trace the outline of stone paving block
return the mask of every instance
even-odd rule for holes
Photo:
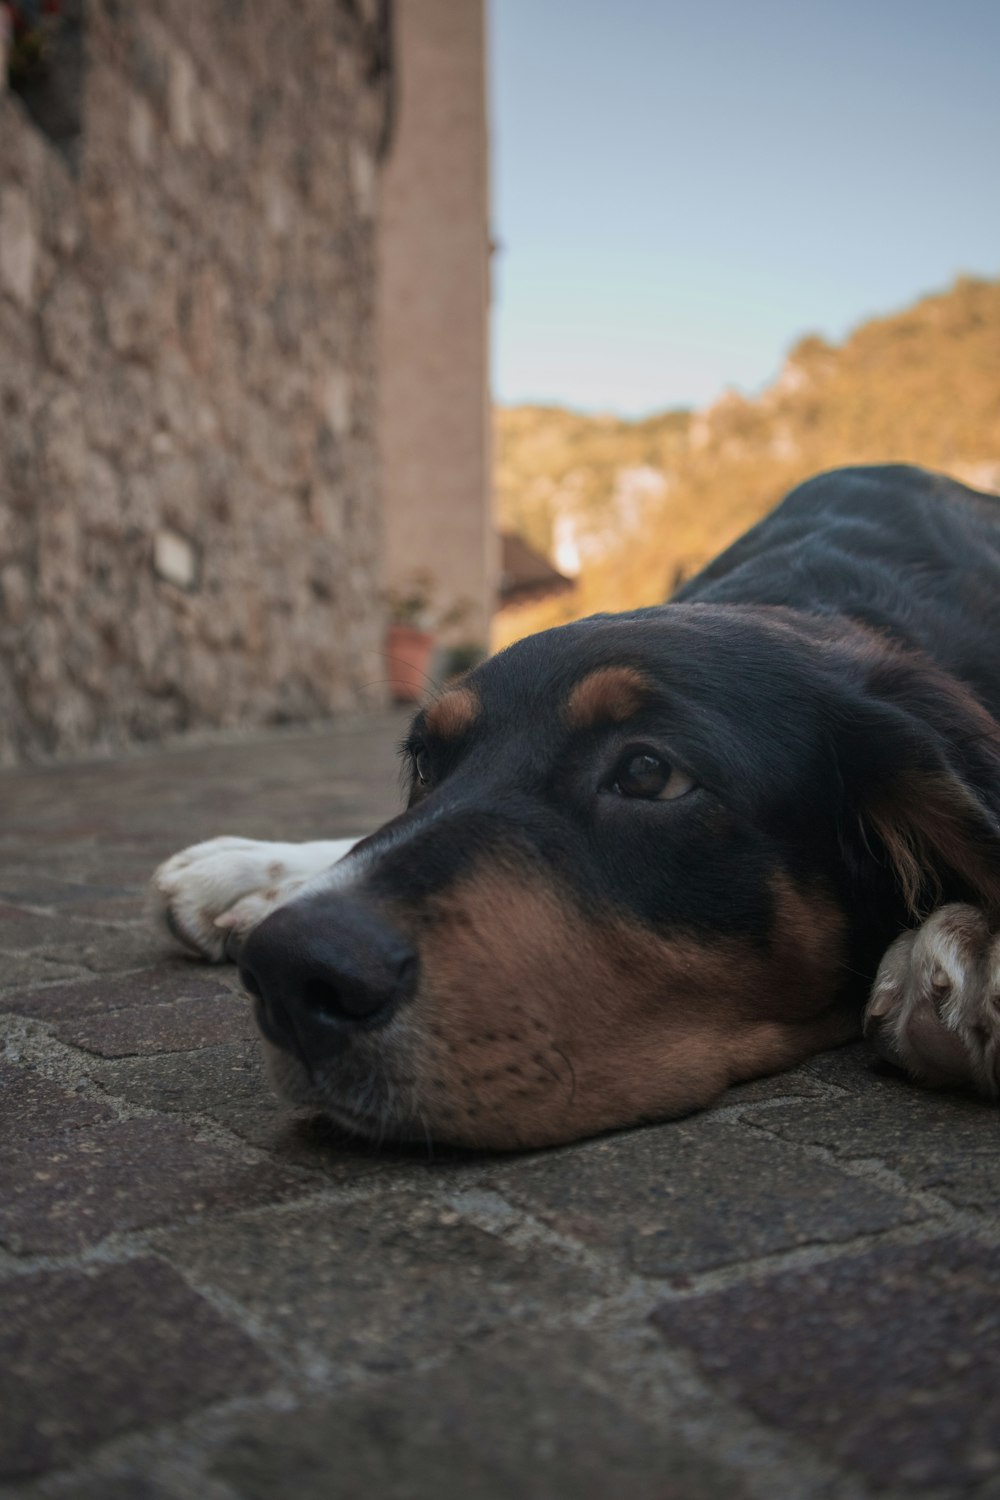
[[[425,1144],[380,1146],[352,1137],[324,1117],[294,1110],[274,1092],[266,1073],[256,1037],[252,1041],[209,1046],[198,1051],[95,1061],[88,1064],[87,1075],[113,1096],[133,1104],[170,1114],[208,1116],[244,1141],[266,1151],[276,1159],[338,1181],[350,1181],[375,1174],[386,1178],[430,1174],[436,1178],[481,1173],[481,1157],[470,1152],[436,1146],[429,1158]]]
[[[40,913],[4,901],[0,906],[0,953],[34,953],[100,973],[139,967],[152,961],[156,955],[156,938],[146,923],[108,925],[62,913]]]
[[[607,1500],[613,1495],[635,1500],[738,1500],[745,1493],[738,1478],[711,1460],[693,1453],[677,1433],[651,1427],[603,1386],[601,1350],[581,1334],[510,1336],[458,1351],[450,1361],[415,1378],[408,1376],[358,1394],[315,1404],[291,1415],[262,1415],[231,1441],[213,1461],[209,1472],[231,1483],[242,1500],[269,1500],[292,1495],[300,1500],[512,1500]]]
[[[149,878],[157,863],[174,849],[170,838],[157,844],[144,835],[142,826],[147,819],[136,811],[135,825],[128,836],[108,846],[85,841],[72,845],[61,843],[55,857],[44,827],[39,823],[32,829],[23,829],[16,838],[11,837],[8,825],[0,835],[0,869],[10,872],[4,876],[3,898],[15,905],[58,905],[51,893],[40,900],[33,900],[29,894],[36,886],[43,892],[58,892],[61,886],[100,890],[123,889],[144,897]]]
[[[9,1009],[6,998],[8,993],[14,993],[28,985],[46,985],[81,978],[81,970],[78,965],[55,961],[40,953],[11,954],[0,950],[0,1012]]]
[[[577,1148],[510,1164],[489,1174],[494,1188],[559,1231],[595,1246],[620,1253],[632,1270],[647,1276],[683,1276],[809,1243],[834,1243],[910,1221],[919,1215],[904,1197],[851,1178],[836,1167],[806,1157],[791,1146],[780,1152],[739,1125],[719,1124],[709,1115],[609,1137]]]
[[[16,1254],[65,1252],[91,1245],[113,1232],[145,1227],[204,1210],[275,1201],[304,1190],[304,1178],[276,1165],[250,1162],[236,1151],[199,1138],[194,1128],[174,1120],[145,1118],[93,1126],[6,1147],[0,1157],[0,1243]]]
[[[59,1500],[223,1500],[207,1486],[194,1497],[186,1477],[164,1483],[151,1481],[145,1474],[102,1475],[89,1479],[76,1478],[68,1485],[60,1483],[58,1487]],[[223,1499],[232,1500],[230,1490]]]
[[[792,1073],[766,1077],[735,1085],[727,1089],[711,1109],[715,1110],[750,1104],[766,1103],[777,1099],[819,1097],[823,1096],[823,1090],[815,1081],[800,1070]]]
[[[956,1205],[976,1209],[995,1218],[1000,1200],[1000,1111],[989,1102],[922,1091],[904,1083],[830,1103],[809,1102],[792,1109],[774,1109],[756,1123],[786,1140],[820,1145],[844,1158],[876,1158],[893,1169],[913,1188],[931,1190]]]
[[[43,836],[51,848],[60,849],[64,846],[83,846],[106,851],[114,847],[120,837],[126,844],[130,839],[130,833],[124,822],[106,816],[94,815],[81,816],[79,810],[81,800],[88,797],[89,786],[74,782],[74,768],[67,765],[67,775],[60,788],[62,795],[55,803],[46,804],[44,791],[40,800],[32,802],[30,795],[30,773],[14,772],[23,804],[11,816],[5,828],[9,837],[17,837],[30,847]],[[47,790],[50,794],[54,784],[49,776]]]
[[[87,1068],[90,1076],[112,1095],[138,1105],[171,1114],[197,1113],[217,1118],[228,1111],[244,1113],[249,1122],[256,1113],[267,1116],[262,1134],[288,1112],[274,1093],[265,1075],[262,1053],[255,1037],[248,1040],[207,1045],[193,1052],[170,1052],[157,1055],[139,1055],[96,1061]]]
[[[0,904],[0,949],[15,951],[27,951],[39,948],[49,948],[64,936],[64,928],[60,929],[57,920],[50,915],[40,914],[6,902]]]
[[[6,998],[29,986],[43,987],[69,980],[80,980],[86,976],[77,963],[61,963],[41,953],[5,953],[0,949],[0,1011],[8,1010]]]
[[[199,1114],[212,1119],[246,1141],[283,1159],[325,1174],[348,1178],[377,1169],[383,1160],[377,1152],[358,1143],[347,1143],[342,1133],[304,1130],[302,1121],[272,1089],[265,1072],[262,1053],[255,1035],[252,1040],[207,1046],[195,1052],[140,1056],[96,1062],[87,1069],[90,1076],[116,1098],[169,1114]]]
[[[46,950],[58,961],[75,962],[95,973],[115,973],[152,966],[162,954],[162,944],[146,923],[117,927],[72,922],[62,926],[59,942]]]
[[[276,1373],[265,1353],[160,1261],[148,1258],[87,1273],[72,1271],[14,1277],[0,1284],[0,1477],[15,1480],[71,1461],[117,1433],[177,1419],[218,1399],[265,1390]]]
[[[888,1090],[908,1086],[898,1073],[878,1057],[867,1042],[858,1041],[818,1055],[802,1064],[787,1076],[791,1078],[805,1077],[855,1093]]]
[[[529,1322],[554,1307],[565,1307],[604,1290],[600,1280],[555,1251],[521,1249],[471,1224],[421,1190],[403,1190],[341,1204],[324,1203],[265,1216],[242,1216],[157,1238],[158,1246],[202,1286],[219,1286],[292,1344],[321,1352],[334,1361],[390,1370],[460,1340],[475,1339],[513,1322]]]
[[[893,1485],[909,1495],[937,1485],[956,1495],[973,1493],[973,1486],[1000,1478],[1000,1386],[997,1381],[997,1352],[1000,1348],[1000,1261],[995,1250],[948,1237],[911,1247],[884,1246],[807,1270],[785,1272],[722,1292],[663,1305],[653,1320],[667,1342],[689,1348],[704,1372],[764,1420],[813,1444],[880,1487]]]
[[[49,1020],[72,1020],[97,1013],[102,1015],[140,1005],[168,1004],[180,1000],[209,1001],[232,994],[232,984],[228,982],[228,970],[200,967],[181,959],[175,963],[124,975],[88,978],[47,988],[44,993],[32,991],[5,996],[4,1009]]]
[[[48,1136],[113,1118],[113,1112],[102,1102],[73,1093],[34,1070],[12,1066],[0,1058],[0,1139],[4,1144],[21,1143],[38,1135]]]
[[[224,982],[178,965],[164,973],[149,971],[7,995],[0,1008],[50,1023],[61,1040],[104,1057],[120,1057],[162,1052],[184,1052],[228,1041],[248,1041],[257,1036],[248,999],[233,994]]]
[[[0,968],[5,954],[29,952],[43,958],[98,973],[122,971],[150,965],[157,957],[157,940],[144,923],[131,926],[104,926],[93,923],[38,914],[7,906],[0,910]]]
[[[129,887],[121,883],[69,881],[44,869],[20,869],[0,876],[0,902],[22,907],[49,907],[62,914],[116,921],[141,921],[145,910],[145,885]]]
[[[86,1051],[108,1058],[164,1053],[187,1053],[225,1042],[242,1041],[246,1044],[254,1041],[255,1031],[247,1002],[226,994],[210,1000],[179,1000],[171,1004],[138,1006],[117,1011],[107,1016],[89,1016],[74,1022],[59,1022],[54,1029],[61,1039]]]

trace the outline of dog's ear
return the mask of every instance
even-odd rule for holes
[[[967,899],[1000,915],[1000,727],[967,691],[948,676],[912,657],[890,656],[869,679],[863,699],[852,705],[851,723],[843,723],[838,737],[838,753],[846,796],[845,838],[861,861],[874,862],[891,875],[910,916],[921,920],[943,899]]]
[[[898,770],[891,786],[872,796],[861,812],[862,825],[882,850],[911,915],[923,919],[943,900],[957,880],[969,898],[1000,915],[1000,825],[982,798],[948,764],[929,767],[924,764]],[[952,900],[959,893],[951,889]]]

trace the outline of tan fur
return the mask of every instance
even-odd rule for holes
[[[772,879],[775,907],[772,923],[772,955],[776,969],[785,972],[788,982],[782,986],[788,1018],[794,1020],[815,1016],[818,997],[839,982],[838,968],[846,947],[846,922],[842,910],[821,891],[805,891],[795,886],[787,875],[778,873]]]
[[[908,905],[915,916],[922,917],[929,913],[921,908],[921,896],[927,897],[928,910],[938,903],[941,891],[940,872],[943,865],[962,877],[993,913],[1000,913],[1000,871],[993,860],[977,846],[977,830],[989,826],[989,816],[958,778],[911,773],[900,777],[891,805],[870,809],[868,819],[883,844],[896,873]]]
[[[425,725],[428,733],[441,740],[454,741],[469,733],[474,726],[480,710],[479,699],[473,690],[467,687],[458,687],[447,690],[425,713]]]
[[[776,886],[775,943],[769,953],[736,939],[661,937],[622,918],[588,923],[565,897],[528,869],[482,871],[448,892],[447,902],[421,932],[422,989],[408,1014],[405,1071],[434,1137],[468,1145],[498,1148],[552,1144],[647,1118],[681,1114],[706,1105],[734,1081],[781,1069],[850,1035],[855,1021],[832,1007],[841,940],[840,922],[825,899],[797,891],[784,879]]]
[[[566,718],[571,728],[584,729],[604,724],[616,724],[625,722],[637,712],[652,691],[650,685],[640,672],[627,666],[600,668],[578,682],[571,691],[566,706]]]

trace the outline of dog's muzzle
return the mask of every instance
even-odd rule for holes
[[[310,1071],[346,1049],[355,1034],[386,1024],[416,991],[419,959],[409,941],[376,911],[354,896],[324,893],[282,906],[251,932],[239,956],[240,979],[255,1001],[258,1024],[267,1039],[294,1056]]]

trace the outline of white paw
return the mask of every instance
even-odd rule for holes
[[[153,922],[189,950],[215,963],[226,959],[229,940],[243,937],[274,909],[291,899],[307,882],[342,858],[358,840],[341,840],[296,844],[267,842],[224,836],[188,847],[161,864],[152,876],[151,897]]]
[[[881,1054],[919,1080],[935,1086],[963,1086],[994,1099],[1000,1095],[1000,937],[991,935],[985,915],[973,906],[955,903],[940,908],[918,929],[904,934],[890,947],[882,960],[865,1014],[864,1030]]]

